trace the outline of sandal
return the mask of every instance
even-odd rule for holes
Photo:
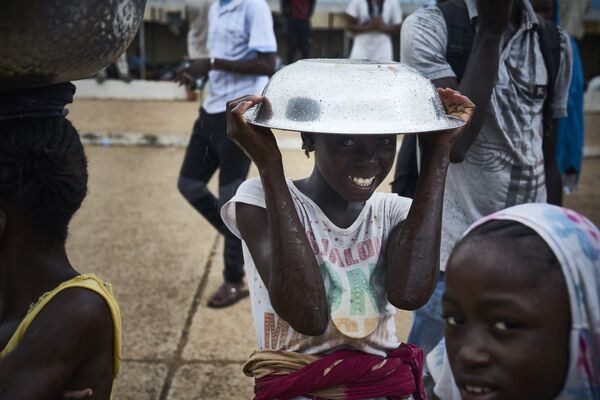
[[[224,282],[217,290],[209,299],[207,303],[208,306],[214,308],[220,308],[229,306],[234,304],[240,300],[248,296],[250,292],[245,287],[244,283],[235,284],[235,283]]]

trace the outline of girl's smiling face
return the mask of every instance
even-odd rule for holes
[[[306,135],[314,142],[315,158],[315,163],[322,177],[332,189],[349,202],[363,202],[367,200],[388,174],[393,164],[396,152],[396,135],[341,135],[319,134],[317,135]]]
[[[446,327],[445,334],[447,351],[453,374],[463,400],[481,400],[504,399],[508,400],[529,399],[543,400],[555,398],[564,385],[569,363],[570,308],[566,284],[558,262],[554,259],[554,265],[545,263],[540,255],[545,251],[552,253],[539,236],[525,238],[521,237],[507,239],[487,238],[468,239],[457,246],[449,261],[446,274],[446,287],[442,302]]]

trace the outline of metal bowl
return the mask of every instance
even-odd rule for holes
[[[0,14],[0,90],[7,90],[58,83],[87,77],[113,62],[124,52],[135,36],[143,16],[146,0],[4,0]]]
[[[432,132],[453,129],[461,126],[465,123],[459,118],[446,115],[440,99],[431,82],[414,69],[401,63],[364,60],[327,59],[309,59],[299,61],[283,68],[273,75],[264,89],[265,102],[248,110],[245,115],[249,123],[270,128],[302,132],[341,134],[384,134]]]

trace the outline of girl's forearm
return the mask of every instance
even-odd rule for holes
[[[304,334],[316,336],[322,334],[326,328],[328,321],[328,310],[324,283],[313,251],[307,238],[305,230],[300,221],[286,182],[281,164],[273,164],[260,169],[260,174],[265,194],[268,226],[270,231],[272,259],[268,283],[269,296],[272,304],[277,313],[283,318],[297,331]]]
[[[425,305],[436,285],[439,267],[439,253],[441,238],[441,225],[443,202],[443,197],[446,175],[449,162],[450,149],[439,146],[432,149],[425,149],[423,153],[420,175],[412,205],[408,215],[401,229],[393,233],[386,252],[386,261],[387,265],[386,286],[389,301],[397,307],[404,309],[415,309]]]

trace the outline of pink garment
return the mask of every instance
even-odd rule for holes
[[[306,396],[320,389],[339,387],[341,399],[354,400],[384,397],[393,400],[400,400],[413,394],[414,400],[426,400],[422,379],[423,354],[422,350],[413,345],[403,343],[395,350],[389,353],[387,358],[383,358],[362,352],[349,350],[338,350],[323,357],[290,374],[284,375],[271,374],[255,380],[255,400],[290,399],[302,395]]]

